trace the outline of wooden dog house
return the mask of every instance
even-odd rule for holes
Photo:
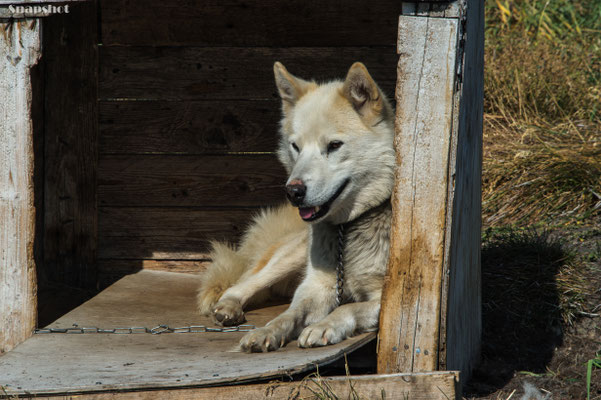
[[[293,343],[275,353],[251,355],[229,352],[243,332],[211,332],[137,336],[135,327],[209,325],[194,313],[195,274],[207,265],[207,239],[237,239],[250,215],[260,207],[283,201],[284,172],[274,155],[280,108],[272,76],[272,62],[279,60],[298,76],[322,79],[342,77],[353,61],[362,60],[385,92],[396,101],[397,179],[393,199],[394,214],[391,255],[377,339],[379,375],[328,379],[328,387],[347,394],[349,379],[367,399],[386,392],[386,398],[410,394],[416,399],[459,398],[458,373],[468,376],[478,356],[480,339],[480,201],[483,47],[483,3],[475,0],[445,2],[351,1],[171,1],[100,0],[96,1],[0,0],[0,211],[0,387],[0,396],[63,398],[156,398],[159,389],[163,398],[213,397],[280,398],[312,391],[306,384],[243,384],[305,371],[333,361],[376,337],[368,333],[322,349],[298,349]],[[33,334],[37,320],[37,280],[73,287],[104,289],[98,295],[50,324],[48,328],[119,327],[124,334]],[[248,322],[259,326],[282,310],[282,305],[249,312]],[[68,7],[68,12],[40,8],[50,5]]]

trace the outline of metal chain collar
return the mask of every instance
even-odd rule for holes
[[[167,325],[158,325],[152,328],[142,327],[110,328],[107,329],[95,327],[79,327],[76,323],[70,328],[53,328],[35,329],[33,334],[99,334],[150,334],[155,335],[167,333],[218,333],[241,332],[246,332],[254,330],[256,326],[246,324],[230,327],[215,328],[202,325],[194,325],[179,327],[170,327]]]
[[[344,225],[340,224],[338,227],[338,257],[336,269],[336,275],[337,273],[336,282],[336,291],[337,297],[336,299],[337,305],[341,305],[343,298],[344,272],[344,266],[343,262],[344,252]]]

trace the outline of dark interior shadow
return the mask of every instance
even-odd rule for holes
[[[112,86],[111,81],[125,74],[139,47],[114,45],[101,34],[112,32],[105,25],[107,12],[103,17],[101,2],[97,3],[98,41],[103,46],[99,54],[98,98],[104,107],[99,112],[99,143],[90,143],[96,146],[99,159],[105,156],[122,159],[128,156],[134,161],[147,157],[151,159],[184,159],[194,161],[193,157],[240,152],[239,158],[265,157],[264,154],[249,154],[256,151],[263,153],[271,152],[272,147],[262,144],[265,139],[272,136],[275,146],[277,125],[281,113],[279,100],[273,80],[273,62],[278,59],[290,67],[293,72],[302,77],[325,81],[335,78],[343,78],[354,61],[363,61],[389,98],[393,101],[396,78],[396,41],[397,17],[395,13],[383,12],[389,7],[392,11],[398,9],[398,2],[386,1],[374,16],[361,15],[357,10],[372,10],[358,2],[354,7],[342,7],[335,13],[322,13],[324,18],[333,20],[323,22],[325,27],[334,23],[348,25],[341,30],[359,41],[349,43],[339,38],[337,31],[330,35],[300,36],[294,39],[301,51],[289,49],[290,43],[277,41],[280,35],[289,32],[289,25],[276,22],[298,17],[298,9],[294,7],[274,8],[274,24],[249,24],[243,27],[248,33],[240,33],[243,47],[248,45],[246,37],[274,37],[273,49],[257,61],[257,70],[249,69],[247,65],[234,60],[227,67],[214,69],[211,65],[215,60],[201,52],[199,58],[192,61],[178,61],[175,73],[171,73],[147,94],[159,104],[159,120],[144,121],[144,116],[150,115],[148,111],[138,114],[148,104],[152,109],[153,102],[111,101],[117,99],[145,97],[133,92],[124,97],[119,94],[122,88]],[[220,208],[241,214],[241,208],[249,217],[256,208],[256,199],[261,193],[252,193],[256,188],[273,181],[285,183],[286,178],[282,169],[282,178],[274,177],[273,169],[257,173],[255,177],[245,177],[245,164],[241,163],[237,170],[234,165],[229,173],[236,176],[227,190],[231,197],[254,198],[253,207],[241,207],[238,202],[219,204],[197,196],[194,201],[181,201],[182,196],[194,196],[194,190],[200,185],[195,176],[183,178],[175,168],[159,178],[165,180],[156,184],[159,188],[149,185],[146,171],[136,170],[126,178],[129,187],[146,186],[147,193],[169,187],[171,198],[155,200],[140,196],[134,201],[116,201],[103,204],[100,194],[97,201],[98,225],[98,252],[102,258],[98,260],[98,280],[95,288],[81,284],[77,278],[89,269],[87,264],[77,264],[77,246],[86,241],[84,237],[68,238],[74,245],[60,250],[67,253],[64,258],[75,261],[73,266],[61,266],[62,257],[55,257],[58,261],[54,263],[48,262],[51,251],[49,244],[44,258],[44,231],[48,238],[59,234],[69,226],[44,226],[44,213],[52,206],[49,201],[44,205],[44,166],[54,166],[52,159],[44,160],[44,154],[53,154],[49,146],[44,150],[44,143],[59,139],[61,132],[44,132],[43,113],[49,114],[51,102],[46,101],[46,111],[42,100],[41,107],[39,149],[36,155],[36,178],[41,179],[36,185],[36,208],[38,212],[36,244],[39,290],[39,326],[43,326],[76,307],[102,289],[117,281],[124,276],[145,269],[144,261],[155,261],[157,252],[175,255],[159,268],[181,271],[178,264],[192,261],[201,264],[207,260],[180,259],[181,254],[199,253],[206,249],[208,240],[226,240],[236,242],[250,218],[231,218],[218,222],[200,221],[198,210]],[[70,15],[57,15],[44,20],[44,54],[48,55],[53,46],[61,46],[60,51],[53,51],[61,57],[51,61],[63,63],[67,60],[85,68],[93,68],[79,59],[83,46],[77,38],[82,30],[81,23],[86,14],[81,7],[71,9]],[[179,52],[183,45],[189,46],[188,35],[183,35],[183,42],[164,46],[167,53],[148,46],[146,50],[153,61],[131,77],[134,86],[144,87],[149,76],[154,76],[169,60],[168,52]],[[219,90],[235,88],[237,83],[225,82],[236,68],[256,81],[257,101],[249,101],[243,89],[237,89],[226,97],[231,100],[218,103],[228,105],[222,109],[217,106],[208,109],[203,103],[226,98]],[[151,138],[153,132],[164,132],[174,140],[149,140],[134,148],[122,149],[115,145],[108,150],[101,143],[111,143],[111,137],[120,139],[133,131],[147,132]],[[121,178],[113,176],[105,158],[105,164],[97,165],[98,182],[88,182],[96,188],[123,185]],[[187,101],[174,101],[170,94],[173,89],[171,79],[178,81],[182,79],[194,82],[194,91],[185,90]],[[367,24],[380,13],[378,19],[379,29],[355,36],[357,23]],[[82,156],[75,147],[65,145],[57,164],[64,158],[71,162]],[[61,110],[60,119],[78,121],[79,103],[70,108]],[[59,166],[55,181],[69,181],[70,172],[67,164]],[[219,46],[223,39],[219,34],[208,35],[203,45],[208,47]],[[216,225],[210,229],[226,234],[226,238],[204,232],[195,225]],[[55,68],[51,71],[67,82],[64,75],[71,73],[74,68]],[[155,213],[138,213],[135,218],[128,214],[131,209],[148,210],[154,207],[162,211]],[[320,63],[324,46],[329,46],[332,55],[327,56],[327,63]],[[139,16],[139,10],[127,6],[119,12]],[[153,221],[159,217],[165,226],[164,231],[155,234],[159,229]],[[321,9],[321,3],[305,5],[307,12]],[[213,18],[199,11],[195,14],[199,24],[207,18]],[[182,22],[167,15],[168,23],[178,28]],[[121,249],[135,246],[137,251],[126,255]],[[283,194],[277,203],[266,201],[260,205],[273,205],[286,201]],[[49,98],[51,90],[45,95],[40,84],[41,93],[33,98]],[[174,117],[163,117],[165,108],[173,112]],[[119,244],[119,251],[101,252]],[[217,88],[216,94],[202,91],[212,87]],[[270,197],[269,190],[263,188],[263,196]],[[236,29],[232,26],[226,29],[230,35]],[[60,93],[57,97],[66,98],[69,92]],[[83,267],[87,270],[79,274],[75,271]],[[377,43],[372,49],[364,43]],[[70,202],[77,202],[79,197],[74,195]],[[125,57],[111,56],[115,51]],[[75,204],[72,208],[88,206]],[[116,219],[127,222],[115,224]],[[204,72],[207,66],[213,72]],[[59,174],[64,170],[66,178]],[[257,48],[250,42],[251,49]],[[233,186],[240,186],[237,192]],[[49,67],[45,74],[50,75]],[[65,90],[74,88],[68,85]],[[48,133],[53,134],[50,141]],[[49,190],[46,197],[51,198]]]
[[[56,214],[61,213],[59,209],[50,210],[49,204],[46,200],[48,179],[48,161],[46,157],[48,140],[48,124],[49,106],[55,98],[69,96],[69,93],[55,93],[48,87],[50,79],[58,79],[58,76],[50,76],[52,71],[56,71],[56,64],[52,69],[52,62],[57,63],[65,61],[53,59],[49,54],[56,53],[56,34],[50,29],[57,27],[59,23],[69,23],[78,29],[78,15],[76,11],[71,15],[55,15],[44,19],[42,26],[42,56],[36,65],[31,69],[32,99],[31,108],[33,132],[34,170],[33,178],[35,217],[34,255],[37,279],[37,307],[38,327],[44,327],[85,302],[99,292],[98,288],[73,282],[71,278],[79,275],[72,272],[70,276],[66,276],[57,263],[48,260],[45,245],[46,240],[54,235],[66,235],[65,233],[47,229],[46,220],[46,213],[50,211]],[[61,117],[66,121],[77,120],[80,109],[74,107],[63,111]],[[78,59],[77,48],[72,48],[69,60]],[[55,169],[67,172],[72,167],[69,163]],[[82,156],[73,147],[72,160]],[[72,220],[61,228],[67,230],[72,229]],[[97,183],[90,180],[86,185],[94,185]],[[69,179],[59,176],[60,181]],[[69,251],[76,252],[74,245]],[[70,45],[64,48],[71,49]]]
[[[78,288],[58,282],[52,278],[51,267],[45,264],[44,255],[44,236],[45,232],[44,217],[45,156],[44,105],[44,84],[45,60],[43,56],[39,63],[31,69],[32,94],[32,113],[33,135],[34,161],[34,206],[36,211],[35,222],[34,255],[36,267],[38,288],[37,299],[38,327],[44,327],[80,305],[95,295],[98,290]]]
[[[571,253],[563,246],[559,239],[551,236],[545,232],[507,230],[494,232],[489,230],[485,234],[482,251],[482,284],[483,330],[481,361],[464,390],[464,396],[479,396],[491,394],[506,384],[518,371],[526,371],[536,373],[544,373],[556,347],[562,344],[563,336],[559,291],[557,285],[557,274],[560,267],[572,257]]]

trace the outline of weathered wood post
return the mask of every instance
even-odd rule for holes
[[[383,295],[378,348],[378,373],[459,370],[468,376],[478,357],[481,331],[480,267],[482,109],[483,105],[483,2],[479,0],[460,0],[441,3],[403,3],[403,12],[399,19],[398,50],[396,132],[395,144],[397,152],[396,183],[393,194],[393,222],[389,268]]]
[[[0,353],[7,352],[31,335],[37,321],[37,288],[34,252],[35,231],[36,213],[42,213],[34,207],[34,121],[59,122],[44,128],[47,134],[49,130],[53,138],[65,132],[74,132],[72,142],[83,142],[82,133],[95,132],[95,128],[84,129],[70,117],[73,112],[83,114],[82,105],[73,106],[79,98],[74,91],[67,93],[66,89],[72,87],[96,87],[95,83],[75,81],[76,74],[57,62],[55,68],[70,79],[70,85],[53,78],[53,86],[45,86],[46,91],[54,93],[56,102],[47,104],[45,116],[41,111],[45,98],[35,98],[32,70],[40,61],[42,54],[42,18],[57,14],[70,13],[67,3],[80,0],[41,0],[33,2],[26,0],[0,0],[0,109]],[[75,31],[79,24],[85,25],[88,31],[96,32],[95,19],[90,23],[74,15],[69,22]],[[72,168],[64,163],[59,166],[62,173],[83,175],[80,168]],[[73,46],[64,30],[57,37],[65,42],[63,47]],[[89,164],[95,160],[94,148],[85,154]],[[96,122],[96,113],[86,112],[86,119]],[[87,64],[81,68],[82,74],[94,73],[95,68],[85,68]],[[86,36],[91,48],[97,44]],[[96,217],[96,210],[92,207],[88,213]],[[93,91],[92,102],[96,104],[96,95]],[[97,64],[96,59],[90,56],[92,64]],[[62,107],[65,102],[69,106]]]
[[[0,353],[8,351],[31,335],[36,323],[36,302],[37,294],[36,271],[33,253],[35,218],[33,183],[33,126],[31,118],[32,102],[32,85],[30,71],[40,58],[40,25],[34,18],[14,21],[0,22],[0,53],[2,57],[0,64]]]

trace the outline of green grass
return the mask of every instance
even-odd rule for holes
[[[596,353],[596,357],[587,361],[586,365],[587,369],[586,379],[587,395],[587,400],[590,400],[590,394],[592,375],[593,369],[601,369],[601,352],[597,352],[599,353]]]

